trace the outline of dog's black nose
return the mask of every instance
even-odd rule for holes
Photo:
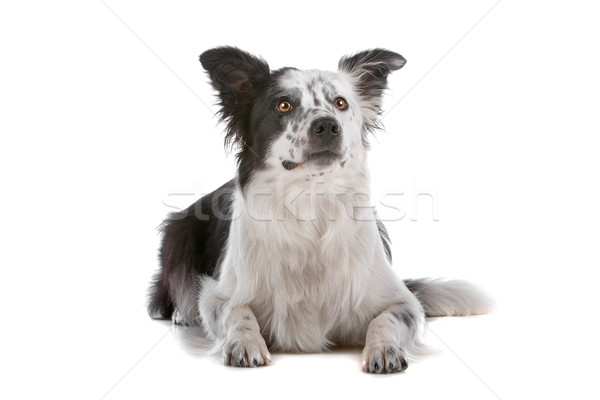
[[[330,117],[324,117],[314,120],[311,125],[310,130],[313,135],[321,137],[326,138],[339,135],[341,131],[337,121]]]

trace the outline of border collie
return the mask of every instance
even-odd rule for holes
[[[172,319],[175,323],[203,327],[228,366],[251,367],[270,364],[270,351],[319,352],[336,345],[363,346],[363,370],[374,373],[391,373],[406,370],[407,360],[419,354],[426,317],[478,314],[488,312],[488,298],[476,287],[463,281],[401,280],[393,273],[390,241],[384,225],[378,220],[369,198],[368,139],[371,132],[380,127],[379,118],[388,75],[406,65],[403,56],[384,49],[369,50],[341,58],[336,72],[290,68],[271,70],[264,60],[234,47],[219,47],[204,52],[199,58],[218,94],[221,119],[226,122],[225,143],[237,149],[237,176],[181,212],[170,215],[162,226],[161,264],[150,289],[149,313],[153,318]]]

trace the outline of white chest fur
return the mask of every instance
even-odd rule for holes
[[[255,181],[245,193],[237,192],[234,204],[234,218],[218,284],[220,295],[228,299],[226,307],[249,305],[255,314],[265,338],[274,349],[300,351],[319,351],[333,342],[355,344],[362,341],[369,321],[388,304],[396,300],[399,282],[390,269],[379,236],[373,211],[369,204],[368,192],[355,189],[367,186],[366,178],[355,177],[353,190],[349,190],[347,176],[343,187],[332,182],[322,185],[316,183],[292,184]]]

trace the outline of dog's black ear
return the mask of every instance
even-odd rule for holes
[[[262,59],[234,47],[226,46],[214,48],[205,52],[200,55],[200,61],[211,80],[212,86],[219,92],[221,120],[227,120],[227,127],[226,144],[237,144],[242,148],[246,145],[251,145],[249,135],[246,128],[252,99],[255,93],[255,88],[270,77],[270,70],[268,64]]]
[[[377,117],[381,111],[381,97],[387,87],[387,78],[390,73],[401,68],[406,64],[406,60],[399,54],[385,49],[371,49],[352,55],[342,57],[337,65],[340,72],[344,72],[349,74],[358,92],[361,97],[363,113],[365,120],[365,127],[369,130],[374,129],[377,125]]]
[[[207,72],[211,80],[213,86],[219,93],[223,107],[232,107],[244,102],[244,97],[248,95],[256,84],[262,81],[270,76],[269,66],[264,60],[254,56],[235,47],[226,46],[212,49],[205,52],[200,55],[200,62]]]
[[[341,58],[338,64],[338,70],[349,73],[355,77],[357,87],[368,94],[378,90],[383,91],[386,87],[388,75],[393,71],[400,69],[406,64],[406,61],[400,54],[384,49],[373,49],[360,52],[350,56],[345,56]]]
[[[200,60],[209,77],[214,88],[219,92],[221,121],[227,121],[227,132],[225,138],[225,145],[237,145],[241,151],[252,145],[248,127],[249,115],[256,86],[267,80],[270,76],[269,65],[263,60],[235,47],[225,46],[208,50],[200,55]]]

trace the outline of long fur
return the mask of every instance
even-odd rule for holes
[[[477,315],[484,314],[490,311],[493,307],[493,302],[489,296],[478,286],[466,281],[460,280],[446,280],[438,279],[423,278],[419,279],[415,279],[403,280],[408,288],[420,301],[428,317],[460,316]]]
[[[150,290],[149,313],[154,318],[172,318],[173,322],[202,327],[215,342],[215,351],[222,351],[225,363],[237,366],[256,366],[269,364],[271,350],[311,352],[321,351],[335,345],[363,346],[363,364],[366,371],[378,373],[400,372],[407,367],[407,360],[417,355],[422,347],[420,340],[426,316],[484,314],[490,307],[485,294],[463,281],[413,280],[403,282],[392,272],[391,244],[386,230],[370,205],[370,178],[367,164],[368,134],[378,126],[382,97],[390,73],[403,67],[406,61],[401,55],[380,48],[341,58],[338,73],[285,68],[271,72],[266,61],[233,47],[220,47],[203,53],[200,59],[219,95],[221,119],[227,122],[226,143],[238,148],[236,177],[180,213],[171,214],[162,227],[163,239],[160,254],[161,267],[155,276]]]

